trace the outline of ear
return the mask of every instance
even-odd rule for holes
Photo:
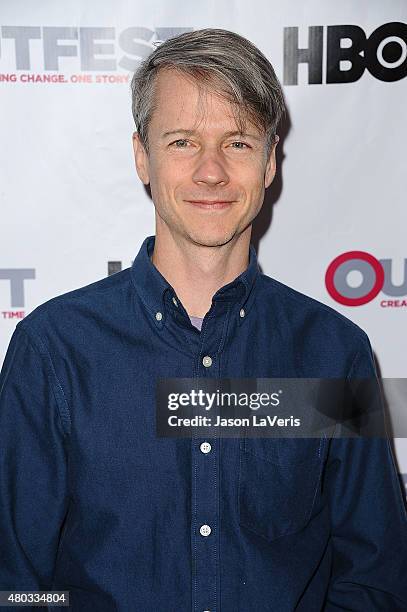
[[[266,166],[264,179],[265,183],[265,188],[268,188],[274,179],[276,171],[276,161],[275,152],[276,146],[279,141],[279,137],[280,136],[276,135],[267,162]]]
[[[137,173],[139,177],[143,184],[148,185],[150,181],[149,174],[149,162],[147,153],[141,141],[139,134],[135,131],[132,136],[135,162]]]

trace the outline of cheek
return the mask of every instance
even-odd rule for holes
[[[189,193],[186,187],[188,183],[187,176],[189,176],[185,170],[183,172],[180,167],[164,163],[153,164],[150,173],[150,186],[153,199],[155,203],[161,210],[174,208],[174,204],[178,199],[182,199],[182,194]]]
[[[164,190],[171,191],[179,184],[186,180],[189,175],[188,173],[188,169],[181,164],[172,164],[161,160],[160,162],[153,164],[150,174],[151,178],[157,183],[159,188]]]
[[[262,191],[264,187],[264,177],[263,170],[257,167],[248,172],[241,171],[238,176],[239,176],[239,183],[249,199],[258,196]]]

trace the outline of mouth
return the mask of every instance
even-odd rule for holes
[[[229,207],[234,201],[221,201],[215,200],[217,201],[203,200],[191,200],[193,201],[184,200],[188,203],[198,208],[210,210],[219,209],[223,209]]]

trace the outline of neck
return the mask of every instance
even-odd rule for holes
[[[212,298],[216,291],[233,280],[247,269],[249,261],[249,253],[251,230],[250,225],[245,231],[225,244],[218,246],[208,246],[197,244],[178,234],[167,232],[156,231],[154,251],[151,260],[162,275],[172,286],[187,312],[191,316],[204,317],[211,307]]]

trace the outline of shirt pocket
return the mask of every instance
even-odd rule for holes
[[[326,437],[316,438],[244,438],[240,440],[239,457],[238,511],[240,525],[247,528],[270,541],[299,531],[306,526],[311,519],[319,492],[323,468],[327,453],[328,441]]]

